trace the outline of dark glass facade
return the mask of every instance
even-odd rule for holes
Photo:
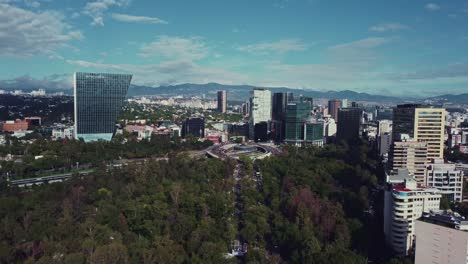
[[[188,136],[189,135],[191,135],[195,137],[202,138],[204,137],[205,123],[204,118],[200,117],[193,117],[186,119],[187,120],[183,123],[182,132],[182,137],[184,138]]]
[[[115,130],[115,124],[124,102],[133,75],[124,74],[92,73],[77,72],[74,76],[75,137],[76,139],[81,138],[86,141],[105,140],[110,140]]]
[[[324,129],[324,127],[323,122],[316,122],[314,123],[306,123],[305,126],[305,136],[304,140],[307,142],[323,141]]]
[[[264,142],[268,140],[268,123],[266,122],[261,122],[254,125],[254,141],[257,142]]]
[[[360,108],[342,108],[338,110],[338,119],[339,121],[337,125],[337,140],[350,140],[360,138],[362,133],[362,120],[363,110]]]
[[[406,104],[402,105],[399,105],[393,109],[393,127],[392,131],[393,135],[392,136],[393,140],[397,140],[401,134],[407,134],[411,137],[415,136],[414,135],[415,123],[415,109],[421,106],[416,104]]]
[[[305,137],[304,132],[304,126],[311,112],[312,108],[311,102],[305,101],[301,102],[292,103],[288,104],[286,108],[285,133],[285,141],[289,143],[299,142],[303,141]]]

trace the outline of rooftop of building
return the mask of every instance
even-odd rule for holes
[[[437,225],[458,229],[456,230],[468,231],[468,222],[465,218],[465,217],[460,215],[459,213],[451,211],[452,210],[448,210],[444,211],[440,211],[436,212],[432,211],[428,213],[424,213],[422,217],[418,220],[423,221],[428,223],[437,224]]]

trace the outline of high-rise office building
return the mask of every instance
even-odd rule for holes
[[[432,212],[424,214],[421,218],[415,221],[416,246],[415,257],[415,264],[457,264],[459,263],[468,264],[468,221],[458,213],[441,211],[439,212]]]
[[[328,101],[328,114],[336,121],[334,122],[339,122],[338,117],[338,108],[339,110],[342,106],[342,101],[337,99],[333,99]]]
[[[272,101],[272,132],[274,140],[279,143],[283,142],[285,138],[285,129],[286,109],[288,102],[293,101],[293,93],[285,93],[281,92],[279,93],[274,93]]]
[[[189,135],[191,135],[195,137],[202,138],[205,136],[205,122],[204,118],[200,117],[189,117],[191,118],[187,118],[183,124],[182,129],[182,137],[185,138]]]
[[[296,102],[294,103],[289,103],[286,108],[285,133],[285,143],[300,145],[304,140],[304,125],[309,117],[312,109],[310,102]]]
[[[384,231],[387,243],[391,246],[397,255],[402,256],[410,254],[414,246],[414,238],[415,220],[421,217],[424,212],[439,210],[441,196],[438,189],[432,188],[426,188],[418,185],[417,182],[409,175],[399,175],[402,179],[402,183],[395,183],[388,186],[384,196]]]
[[[420,142],[426,142],[428,150],[428,159],[437,158],[443,158],[444,140],[444,134],[445,118],[446,112],[444,108],[432,106],[427,106],[412,104],[407,104],[405,105],[399,105],[394,109],[393,116],[393,138],[396,139],[401,134],[408,134],[412,138]]]
[[[362,118],[363,110],[360,108],[339,108],[338,111],[338,117],[337,132],[336,136],[337,140],[350,140],[360,138],[362,134]]]
[[[419,183],[424,185],[425,179],[428,152],[427,151],[427,144],[424,142],[419,142],[409,139],[405,141],[394,141],[391,150],[392,155],[389,158],[389,160],[392,170],[401,169],[407,169],[416,180]]]
[[[425,184],[426,186],[436,188],[440,190],[442,196],[453,202],[463,202],[463,170],[457,170],[455,164],[445,163],[443,159],[433,159],[432,162],[427,165],[426,170],[426,179]]]
[[[74,74],[74,106],[75,128],[75,139],[82,139],[86,142],[101,140],[111,140],[115,130],[115,124],[120,113],[133,75],[121,74],[95,73],[88,73],[78,72]]]
[[[262,122],[266,122],[267,124],[271,121],[272,117],[272,104],[271,91],[264,89],[258,89],[258,88],[251,91],[250,104],[250,123],[249,121],[250,131],[249,135],[251,139],[256,138],[254,133],[255,131],[255,125]]]
[[[217,92],[217,111],[221,113],[226,113],[227,109],[227,91],[223,90]]]

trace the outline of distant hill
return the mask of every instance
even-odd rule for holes
[[[440,104],[451,104],[468,105],[468,93],[464,93],[464,94],[455,95],[449,94],[432,97],[431,97],[425,100]]]
[[[209,83],[205,84],[184,84],[169,86],[152,87],[132,85],[129,90],[129,96],[156,95],[178,95],[182,94],[188,96],[200,96],[203,94],[208,97],[215,97],[216,91],[221,90],[227,90],[229,95],[229,100],[247,100],[250,91],[258,86],[244,85],[225,85],[214,83]],[[294,89],[282,87],[273,87],[271,88],[266,88],[274,92],[291,92],[297,95],[311,96],[317,98],[327,98],[346,99],[358,101],[379,102],[392,102],[396,103],[404,101],[404,99],[396,97],[377,95],[373,95],[366,93],[361,93],[348,90],[342,91],[325,91],[327,92],[301,89]]]

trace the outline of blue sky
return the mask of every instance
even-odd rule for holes
[[[318,0],[238,0],[234,1],[204,0],[193,1],[185,0],[156,1],[132,0],[0,0],[0,85],[7,83],[41,84],[70,87],[71,75],[74,71],[121,72],[134,74],[133,84],[156,86],[172,84],[217,82],[225,84],[248,84],[264,87],[275,87],[279,86],[319,90],[352,90],[376,94],[421,96],[468,92],[468,0],[425,1],[415,0],[366,0],[358,1]]]

